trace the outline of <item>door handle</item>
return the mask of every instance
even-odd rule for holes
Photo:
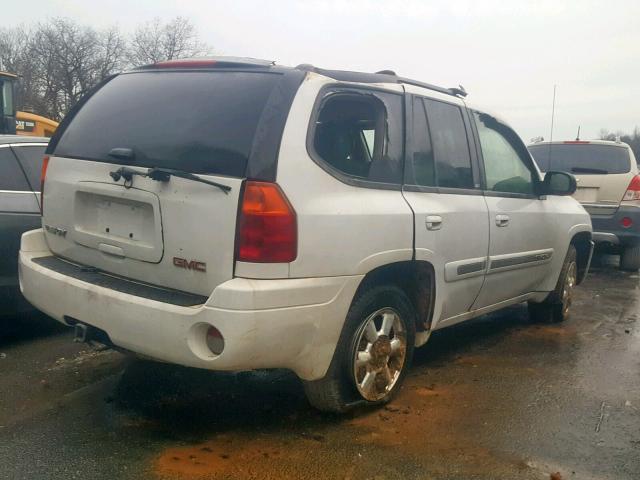
[[[440,230],[442,226],[442,217],[438,215],[430,215],[426,217],[426,221],[425,222],[427,230]]]
[[[509,225],[510,216],[502,214],[498,214],[495,218],[496,224],[499,227],[505,227]]]

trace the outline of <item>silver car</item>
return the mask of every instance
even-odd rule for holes
[[[19,293],[17,260],[22,232],[41,227],[39,198],[41,165],[48,139],[39,137],[30,137],[11,135],[0,135],[0,315],[13,312],[23,308],[27,304]]]

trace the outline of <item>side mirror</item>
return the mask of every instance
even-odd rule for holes
[[[571,195],[577,190],[577,183],[575,177],[571,174],[565,172],[555,171],[548,171],[545,176],[542,185],[542,195],[557,195],[564,196]]]

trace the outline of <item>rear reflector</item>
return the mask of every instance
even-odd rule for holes
[[[621,224],[624,228],[628,228],[632,226],[633,222],[631,218],[627,217],[623,217],[621,220]]]
[[[40,211],[41,215],[43,214],[44,200],[44,190],[47,171],[50,159],[46,154],[43,159],[41,170],[40,194]]]
[[[294,261],[297,255],[297,224],[295,211],[278,185],[274,183],[247,181],[245,186],[238,225],[238,241],[237,260],[246,262],[267,263],[284,263]]]
[[[623,197],[622,202],[636,202],[640,200],[640,175],[635,175],[631,181]]]

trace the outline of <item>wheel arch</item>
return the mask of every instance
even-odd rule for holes
[[[569,243],[574,246],[576,250],[576,256],[578,271],[577,284],[581,283],[587,275],[592,253],[592,233],[587,231],[583,231],[575,234]]]
[[[435,273],[433,265],[429,262],[417,260],[407,260],[386,264],[375,268],[366,273],[359,286],[354,297],[354,301],[364,292],[368,289],[380,285],[394,285],[402,289],[410,299],[417,313],[416,326],[416,332],[429,332],[432,324],[436,294]]]

